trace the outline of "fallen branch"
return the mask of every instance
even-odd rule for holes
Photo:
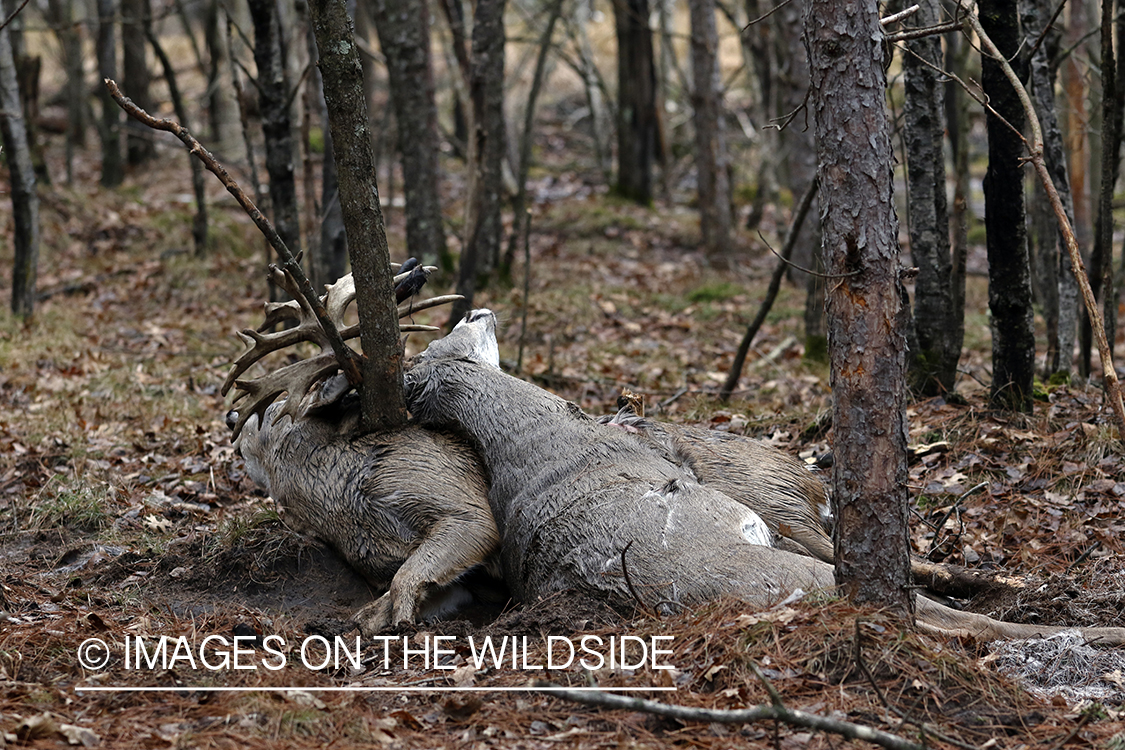
[[[837,734],[848,739],[867,741],[890,750],[922,750],[923,746],[893,734],[855,723],[837,720],[789,708],[781,704],[775,693],[771,697],[775,702],[770,705],[760,705],[744,709],[725,710],[682,706],[612,693],[559,689],[550,683],[540,682],[537,687],[550,688],[549,695],[582,704],[607,708],[636,711],[692,722],[743,724],[761,721],[776,721],[794,726]]]
[[[188,130],[175,121],[155,118],[139,107],[121,92],[115,81],[107,78],[104,82],[112,98],[128,114],[146,126],[171,133],[181,140],[193,155],[197,156],[203,163],[220,181],[242,207],[263,233],[282,261],[281,267],[292,275],[323,329],[344,375],[352,386],[359,386],[362,380],[358,364],[359,355],[346,344],[296,258],[281,239],[274,227],[210,152],[200,144]]]
[[[1104,385],[1107,399],[1116,418],[1119,438],[1125,441],[1125,404],[1122,399],[1121,388],[1112,361],[1112,353],[1106,336],[1104,322],[1100,309],[1094,296],[1073,229],[1047,168],[1044,156],[1044,144],[1041,127],[1026,89],[1007,61],[985,32],[975,12],[968,12],[965,17],[980,41],[982,48],[995,58],[1023,105],[1030,130],[1030,141],[1025,140],[1029,153],[1028,160],[1032,163],[1054,211],[1071,260],[1073,271],[1077,279],[1098,347],[1102,365]]]

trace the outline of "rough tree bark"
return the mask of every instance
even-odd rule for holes
[[[890,129],[884,102],[886,80],[877,3],[840,3],[833,0],[814,0],[807,5],[805,25],[812,84],[810,102],[815,114],[824,255],[831,278],[827,299],[835,439],[834,483],[836,580],[851,601],[879,603],[907,619],[913,612],[907,527],[904,309],[900,295],[897,219],[894,210]]]
[[[653,196],[653,166],[657,145],[656,81],[652,32],[648,23],[650,9],[648,0],[613,0],[618,48],[618,122],[617,126],[618,166],[616,190],[621,196],[644,205],[651,203]]]
[[[294,148],[288,103],[290,91],[285,68],[279,24],[277,0],[249,0],[249,7],[254,29],[254,56],[258,74],[259,107],[266,150],[266,169],[269,176],[269,194],[275,228],[286,245],[296,256],[301,248],[299,209],[294,172]],[[271,287],[271,299],[277,291]]]
[[[718,37],[715,14],[715,0],[691,0],[690,7],[693,80],[692,102],[694,117],[698,195],[703,245],[706,252],[715,259],[723,259],[730,250],[732,227],[730,165],[726,146],[723,123],[722,86],[719,73],[718,54]]]
[[[150,76],[147,59],[147,42],[145,28],[150,22],[151,9],[148,0],[121,0],[122,70],[122,90],[137,106],[146,111],[153,111],[153,102],[150,93]],[[155,157],[155,144],[147,128],[134,120],[127,118],[125,127],[127,164],[137,166]]]
[[[6,159],[8,163],[14,232],[13,240],[14,254],[11,311],[18,317],[26,319],[33,314],[35,300],[40,228],[36,182],[21,106],[15,62],[8,29],[0,29],[0,134]]]
[[[505,37],[503,19],[505,0],[478,0],[475,7],[470,68],[470,98],[472,106],[472,119],[469,147],[470,188],[468,201],[466,238],[459,268],[457,291],[464,299],[454,303],[449,322],[451,326],[458,322],[471,307],[479,279],[488,277],[499,258],[502,230],[501,211],[503,185],[502,164],[505,152],[505,127],[503,107]]]
[[[968,247],[968,232],[970,213],[968,202],[969,190],[969,149],[968,136],[970,128],[968,105],[969,99],[957,81],[949,80],[946,85],[947,125],[951,150],[954,185],[950,233],[952,237],[951,264],[951,305],[957,326],[955,336],[957,351],[962,349],[965,328],[964,317]],[[951,35],[947,53],[948,69],[954,71],[961,80],[965,80],[972,46],[959,35]]]
[[[124,166],[120,140],[121,111],[103,87],[99,87],[98,96],[101,102],[102,116],[99,131],[101,141],[102,163],[101,184],[106,187],[117,187],[124,179]],[[116,8],[114,0],[97,0],[98,26],[96,45],[99,78],[115,80],[117,76],[115,18]]]
[[[370,6],[386,63],[392,102],[398,127],[398,144],[402,162],[406,225],[406,240],[409,254],[428,264],[435,264],[448,269],[452,266],[445,240],[440,197],[439,144],[432,57],[430,50],[430,29],[428,0],[372,0]]]
[[[1114,282],[1113,249],[1113,197],[1118,174],[1121,124],[1118,115],[1116,78],[1118,74],[1113,46],[1113,0],[1102,0],[1101,19],[1102,147],[1101,169],[1094,252],[1103,261],[1100,270],[1101,281],[1099,285],[1103,303],[1103,316],[1107,339],[1112,354],[1116,336],[1117,308],[1117,295]]]
[[[1006,122],[1002,122],[990,110],[987,116],[989,152],[988,168],[984,179],[986,240],[989,265],[989,304],[991,315],[993,377],[990,399],[993,407],[1022,412],[1031,411],[1035,356],[1035,345],[1023,184],[1023,140],[1012,128],[1022,130],[1026,121],[1023,109],[1015,91],[1004,75],[1000,65],[988,55],[982,55],[982,88],[991,106]],[[1021,51],[1017,0],[985,0],[978,5],[981,24],[1023,81],[1027,79],[1027,62],[1016,55]]]
[[[1080,306],[1078,286],[1060,229],[1048,207],[1046,211],[1045,229],[1039,239],[1040,252],[1037,258],[1036,269],[1042,281],[1042,301],[1047,328],[1046,374],[1071,373]],[[1074,207],[1070,191],[1070,178],[1065,149],[1056,107],[1055,87],[1061,32],[1054,25],[1048,31],[1039,49],[1029,62],[1030,81],[1036,112],[1043,130],[1045,160],[1071,225],[1075,223]],[[1029,0],[1022,5],[1023,36],[1031,45],[1038,38],[1055,8],[1054,0]]]
[[[962,340],[956,335],[961,322],[954,318],[944,155],[943,86],[938,77],[942,62],[941,42],[936,35],[909,41],[902,59],[905,72],[905,127],[908,171],[910,234],[912,257],[918,272],[915,288],[914,324],[918,347],[909,357],[911,388],[926,397],[953,391]],[[942,19],[938,0],[919,0],[920,10],[912,20],[920,27],[935,25]]]
[[[356,302],[361,326],[361,343],[364,353],[360,394],[363,427],[369,431],[389,430],[405,424],[407,416],[403,391],[403,355],[396,310],[388,246],[375,176],[375,163],[362,72],[352,24],[343,0],[312,0],[309,5],[319,52],[319,63],[338,169],[340,203],[348,236],[352,269],[358,294]]]

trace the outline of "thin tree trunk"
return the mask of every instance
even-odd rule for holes
[[[958,352],[962,349],[965,329],[964,318],[968,245],[968,232],[970,213],[968,202],[969,190],[969,136],[970,124],[967,104],[969,99],[955,80],[947,83],[946,100],[949,114],[947,118],[954,176],[954,192],[951,228],[952,242],[950,291],[954,330],[952,338]],[[949,53],[950,67],[964,81],[972,47],[965,39],[957,35],[952,35]]]
[[[106,187],[117,187],[124,179],[124,167],[120,139],[121,111],[105,89],[99,86],[98,93],[102,108],[100,130],[102,150],[102,165],[101,184]],[[115,19],[116,8],[114,0],[97,0],[98,28],[96,47],[99,77],[103,79],[117,79]]]
[[[900,294],[897,224],[893,198],[892,148],[886,110],[882,36],[876,4],[814,0],[807,5],[805,24],[812,84],[810,99],[815,121],[825,259],[833,278],[827,298],[835,432],[834,492],[836,580],[851,601],[877,603],[910,620],[913,609],[907,529],[904,308]]]
[[[1023,189],[1023,140],[989,111],[987,118],[989,158],[984,184],[989,282],[989,304],[991,315],[993,377],[990,399],[993,407],[1022,412],[1031,411],[1035,356],[1035,343]],[[979,4],[982,26],[1006,57],[1015,59],[1020,47],[1018,9],[1016,0],[986,0]],[[1016,129],[1022,129],[1025,122],[1024,112],[1015,91],[1004,75],[1000,65],[988,55],[982,55],[982,84],[985,95],[995,111]],[[1026,79],[1026,62],[1016,57],[1014,66],[1021,78]]]
[[[718,36],[715,13],[715,0],[693,0],[689,3],[691,22],[691,52],[694,83],[692,93],[695,133],[695,159],[697,172],[698,196],[704,250],[715,260],[725,259],[731,249],[732,229],[730,166],[724,131],[722,95],[718,59]]]
[[[86,95],[83,73],[81,26],[74,23],[73,12],[73,0],[48,0],[48,21],[54,27],[61,49],[66,77],[65,92],[67,123],[65,138],[66,182],[71,185],[73,178],[74,149],[85,145],[85,132],[86,126],[84,100]]]
[[[148,0],[121,0],[123,62],[121,87],[125,94],[139,107],[148,112],[153,111],[152,100],[150,93],[150,75],[146,55],[147,47],[145,27],[150,20],[151,11]],[[131,119],[126,119],[126,128],[127,161],[130,166],[137,166],[155,157],[155,146],[147,127]]]
[[[1048,329],[1047,374],[1060,373],[1069,374],[1071,370],[1079,315],[1079,290],[1061,231],[1048,206],[1043,235],[1039,239],[1041,250],[1036,266],[1043,288],[1043,306]],[[1045,160],[1071,225],[1075,225],[1074,206],[1070,190],[1071,184],[1065,146],[1058,117],[1054,90],[1061,32],[1052,26],[1035,56],[1029,61],[1030,81],[1036,112],[1043,130]],[[1028,0],[1023,6],[1024,38],[1032,45],[1055,10],[1054,0]]]
[[[193,190],[196,202],[196,210],[192,224],[192,232],[195,256],[202,257],[206,254],[207,248],[208,223],[205,185],[202,163],[189,152],[187,155],[191,172]],[[151,18],[146,16],[142,25],[144,33],[153,48],[155,56],[161,63],[174,111],[182,127],[189,128],[187,111],[180,93],[173,65],[164,50],[152,26]]]
[[[940,38],[932,36],[909,41],[903,59],[905,74],[905,116],[911,249],[914,264],[919,270],[915,287],[914,326],[918,347],[910,356],[910,380],[913,391],[928,396],[951,392],[954,386],[961,347],[955,347],[957,326],[954,319],[943,141],[944,129],[943,87],[938,77],[942,61]],[[937,0],[920,0],[921,10],[912,19],[922,28],[940,22],[940,6]]]
[[[40,231],[39,220],[39,204],[36,188],[36,178],[31,158],[21,106],[15,60],[8,29],[4,28],[0,30],[0,136],[8,166],[14,231],[13,242],[14,255],[11,309],[15,316],[26,319],[34,312]]]
[[[349,240],[352,268],[356,286],[361,344],[365,355],[362,361],[363,382],[360,391],[362,422],[366,431],[384,431],[405,425],[407,417],[403,387],[403,357],[394,296],[388,244],[380,205],[361,64],[353,33],[353,26],[343,0],[312,0],[309,4],[319,51],[319,61],[331,132],[338,160],[340,201]]]
[[[510,276],[516,250],[522,234],[520,230],[526,210],[527,182],[531,162],[534,131],[534,116],[539,95],[543,84],[547,76],[547,61],[551,46],[554,29],[561,15],[564,0],[553,0],[550,9],[547,24],[540,37],[537,58],[524,115],[523,129],[520,135],[518,161],[517,192],[513,202],[513,226],[502,267],[502,275],[506,277]]]
[[[1096,226],[1096,244],[1101,246],[1104,263],[1102,271],[1102,283],[1103,315],[1107,338],[1111,355],[1115,345],[1117,313],[1117,297],[1114,281],[1113,246],[1113,197],[1118,174],[1121,123],[1118,118],[1116,64],[1113,46],[1113,0],[1102,0],[1100,37],[1101,44],[1102,135],[1101,181]]]
[[[503,23],[505,0],[478,0],[474,16],[470,84],[470,96],[473,110],[469,149],[470,188],[466,239],[460,262],[457,291],[464,299],[454,303],[449,323],[456,324],[471,307],[479,279],[488,277],[498,259],[502,232],[501,203],[503,186],[502,165],[506,146],[503,106],[505,37]]]
[[[618,121],[617,125],[618,167],[616,191],[622,196],[643,205],[651,203],[653,196],[653,166],[657,145],[656,85],[652,32],[648,25],[649,13],[649,0],[613,0],[618,48]]]
[[[296,256],[301,250],[299,211],[295,180],[294,149],[289,108],[289,87],[284,63],[277,0],[249,0],[249,6],[254,28],[254,54],[257,72],[259,107],[266,150],[266,169],[269,176],[269,192],[275,226],[280,237]],[[271,298],[276,296],[276,290],[271,287]]]
[[[223,29],[225,11],[220,0],[209,0],[207,7],[204,38],[208,53],[207,80],[208,121],[210,136],[218,149],[223,150],[233,143],[235,139],[229,129],[232,122],[232,104],[229,91],[221,84],[224,69],[230,65],[230,50]]]
[[[430,45],[430,25],[428,0],[372,0],[370,7],[387,65],[389,85],[398,131],[398,148],[401,156],[405,202],[407,252],[425,263],[451,269],[452,261],[446,245],[440,193],[439,148],[433,67]]]

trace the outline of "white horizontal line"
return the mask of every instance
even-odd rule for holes
[[[320,687],[247,687],[184,686],[180,687],[160,686],[118,687],[110,686],[75,686],[75,692],[276,692],[543,692],[566,691],[589,692],[645,692],[658,691],[662,692],[675,691],[676,687],[574,687],[556,686],[544,687],[522,686],[475,687],[435,686],[430,687],[418,686],[352,686]]]

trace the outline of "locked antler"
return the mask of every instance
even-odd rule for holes
[[[234,402],[249,398],[248,404],[240,410],[232,435],[236,439],[247,419],[253,414],[261,415],[284,392],[288,397],[277,418],[287,415],[294,420],[305,414],[313,403],[323,406],[342,397],[349,389],[338,389],[328,398],[313,395],[313,388],[337,373],[340,366],[329,340],[309,303],[300,292],[299,286],[288,271],[271,264],[269,271],[270,279],[294,298],[290,301],[265,303],[265,320],[258,329],[245,329],[238,334],[248,347],[235,361],[220,392],[225,396],[232,386],[239,392]],[[399,319],[413,313],[461,299],[461,295],[445,295],[415,302],[413,298],[435,267],[418,266],[414,260],[402,265],[392,264],[392,269],[406,268],[410,270],[394,277]],[[359,325],[344,326],[344,317],[348,307],[356,298],[353,275],[348,274],[326,287],[326,294],[320,298],[329,319],[345,342],[359,336]],[[246,380],[239,379],[251,366],[267,355],[305,341],[317,344],[321,351],[313,357],[283,366],[258,378]],[[436,327],[411,323],[399,325],[402,332],[432,332],[440,330]],[[270,331],[286,321],[296,321],[295,326],[275,332]]]

